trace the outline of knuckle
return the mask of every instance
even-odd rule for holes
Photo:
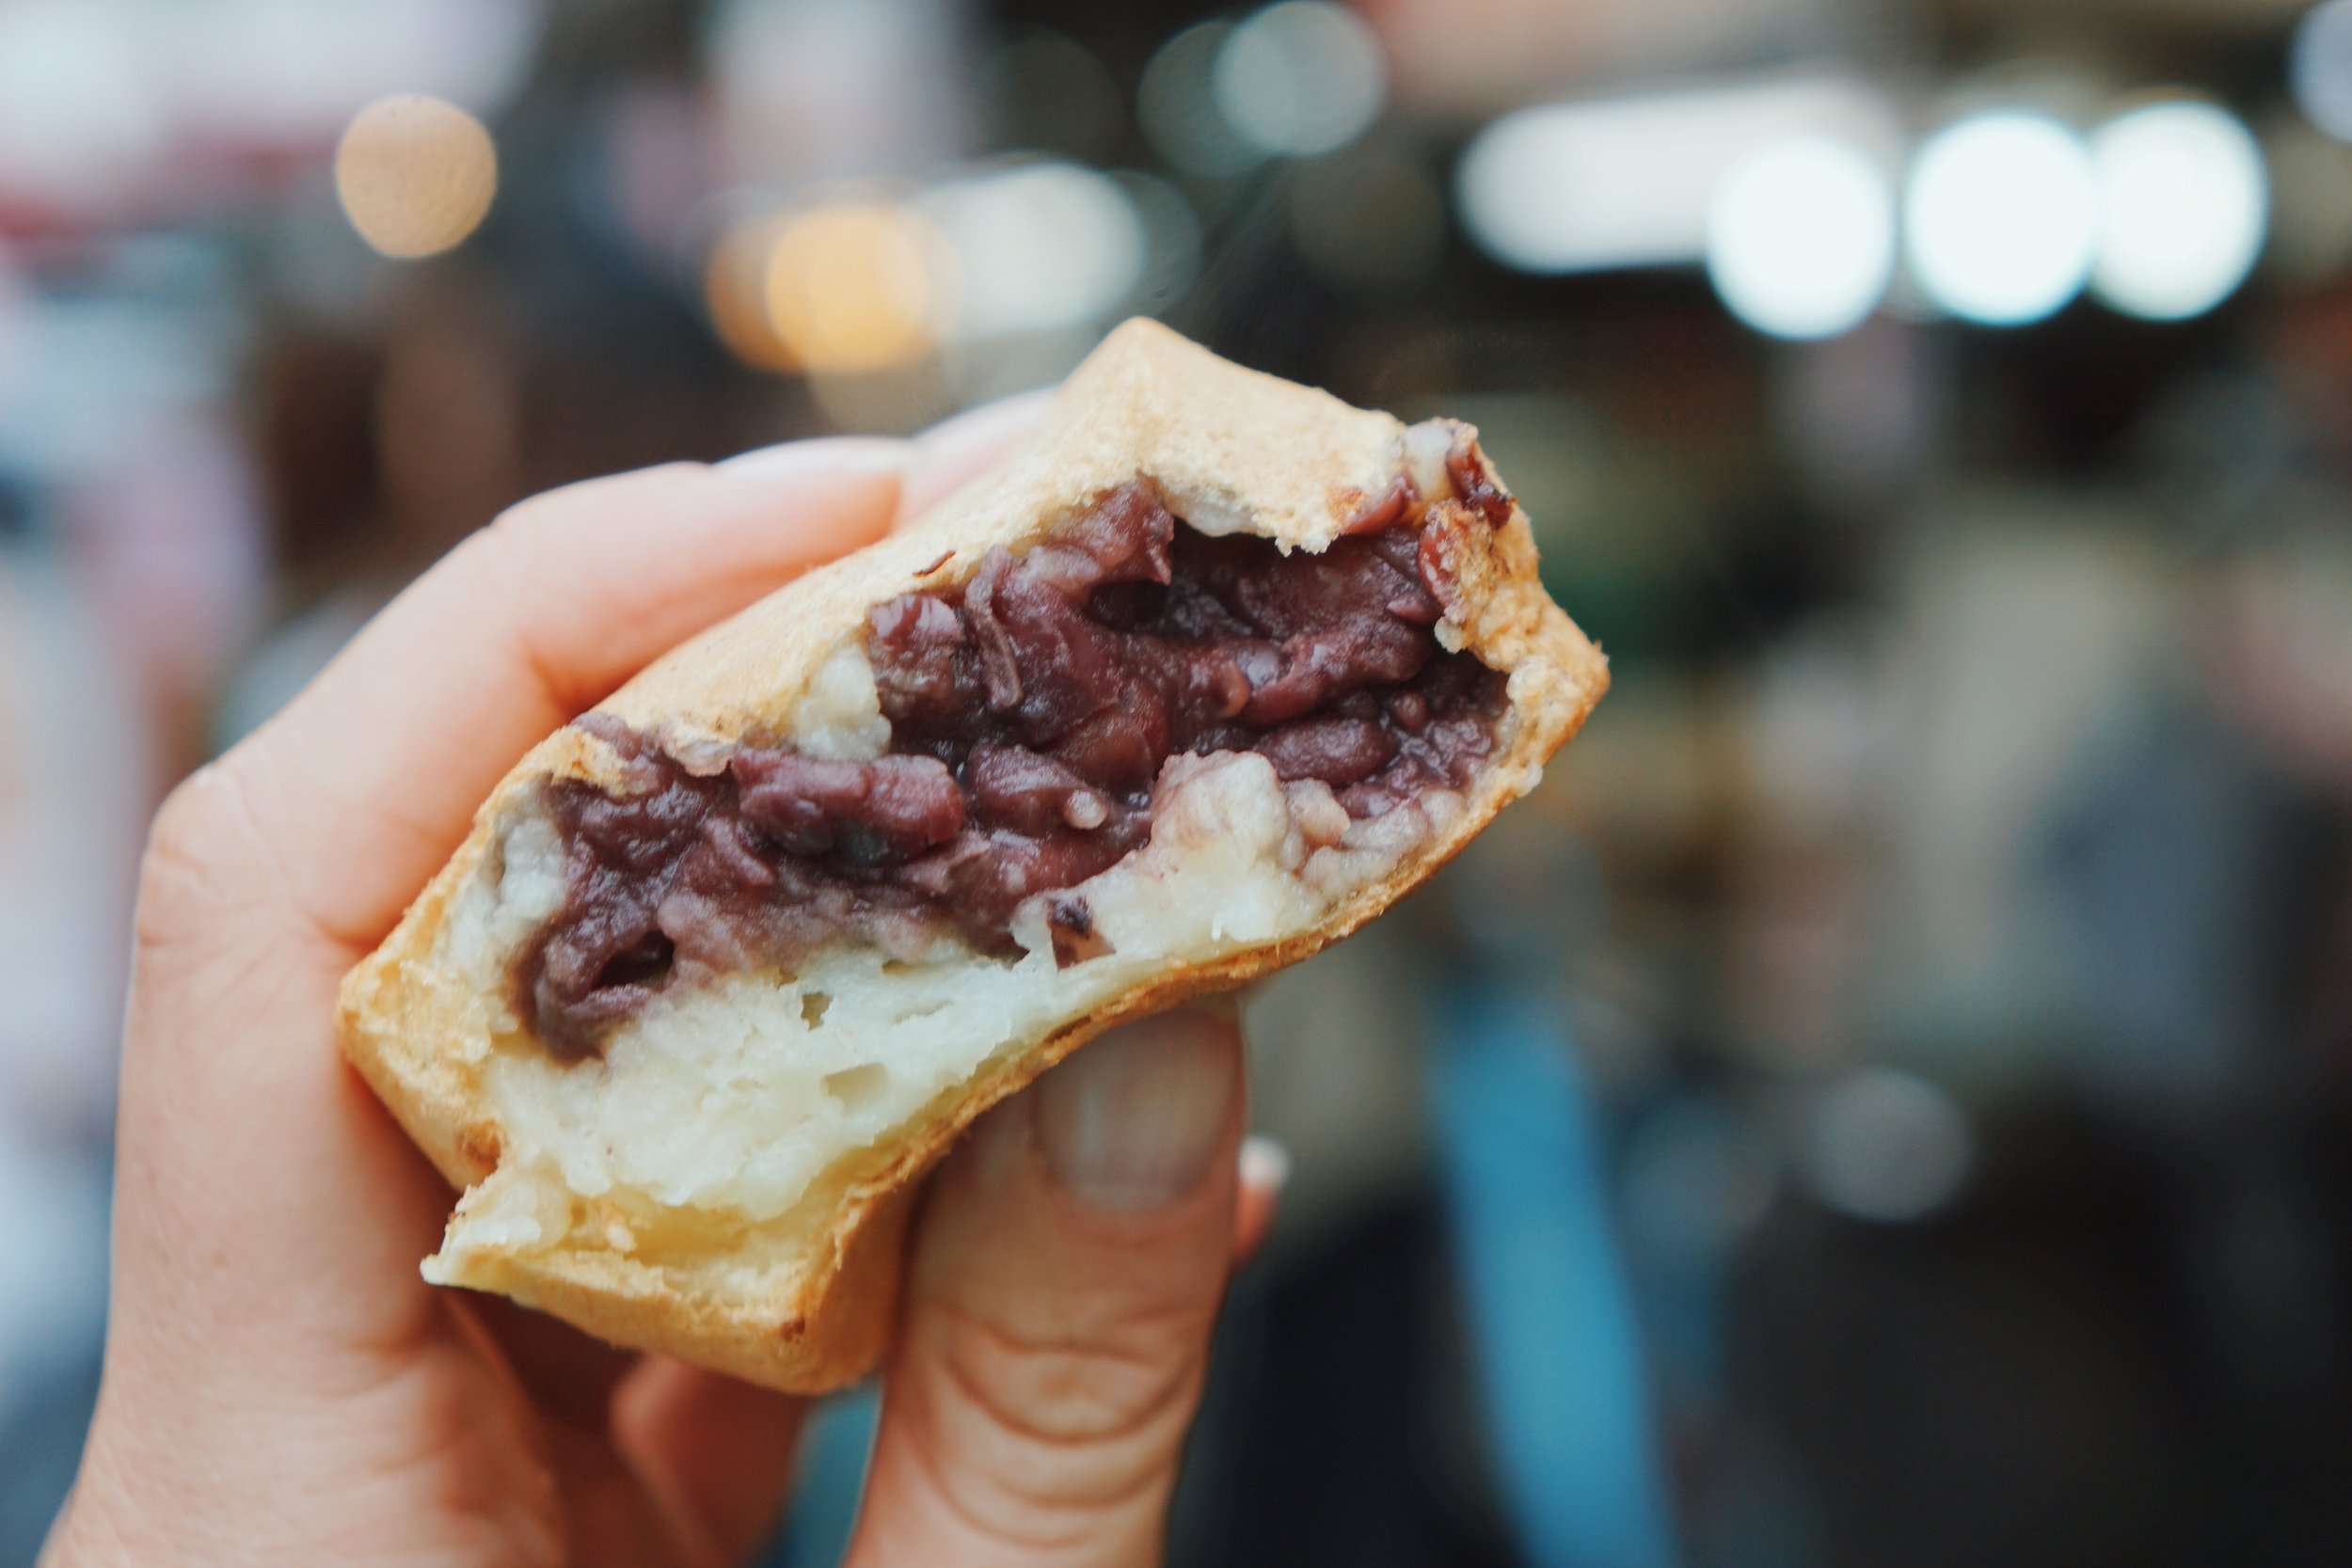
[[[495,515],[487,524],[479,528],[458,546],[461,551],[470,548],[477,551],[495,540],[514,540],[517,535],[528,536],[543,530],[548,516],[564,492],[560,490],[535,494],[513,502]]]
[[[460,540],[446,558],[446,563],[457,573],[485,576],[500,570],[503,559],[511,553],[518,555],[528,552],[531,541],[542,529],[536,503],[545,499],[536,497],[514,504]]]
[[[251,890],[245,885],[244,868],[252,864],[253,817],[244,798],[245,787],[225,759],[201,768],[171,791],[152,820],[141,863],[134,947],[142,958],[219,935],[223,915],[251,903]]]
[[[1195,1311],[1131,1320],[1082,1342],[1057,1342],[965,1313],[941,1312],[932,1358],[939,1370],[926,1400],[934,1443],[959,1459],[938,1475],[952,1505],[973,1526],[1001,1539],[1035,1545],[1085,1537],[1101,1517],[1133,1508],[1170,1485],[1204,1371],[1208,1323]]]
[[[1003,1425],[1025,1429],[1042,1441],[1062,1445],[1110,1442],[1130,1436],[1152,1422],[1185,1384],[1197,1356],[1174,1323],[1159,1319],[1125,1324],[1117,1336],[1085,1343],[1056,1343],[964,1317],[943,1348],[945,1362],[974,1402]]]
[[[219,764],[213,764],[189,776],[167,795],[151,824],[141,863],[142,905],[151,902],[175,904],[208,890],[215,880],[213,874],[222,833],[235,830],[221,798],[228,787]]]

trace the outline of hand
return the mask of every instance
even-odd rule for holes
[[[977,468],[1033,411],[1022,406],[968,417],[913,442],[809,441],[708,468],[684,465],[577,485],[524,503],[456,551],[389,607],[284,714],[174,794],[158,818],[144,868],[121,1087],[113,1297],[103,1392],[75,1491],[43,1560],[51,1563],[723,1564],[755,1550],[782,1511],[803,1403],[660,1358],[626,1354],[503,1302],[434,1291],[418,1278],[452,1196],[340,1056],[331,1033],[336,987],[459,841],[477,804],[519,754],[668,647],[813,564],[873,539]],[[1153,1563],[1229,1263],[1266,1223],[1272,1191],[1238,1183],[1235,1152],[1245,1117],[1240,1047],[1230,1013],[1185,1011],[1108,1036],[985,1119],[942,1169],[918,1228],[853,1565]]]

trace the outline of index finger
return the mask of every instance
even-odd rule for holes
[[[478,804],[522,753],[667,649],[805,570],[880,536],[896,512],[910,451],[901,441],[814,440],[739,470],[682,464],[580,483],[528,500],[468,541],[395,599],[290,706],[226,759],[266,826],[287,897],[309,924],[356,955],[376,942],[463,834]]]

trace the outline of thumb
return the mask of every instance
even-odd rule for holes
[[[983,1120],[940,1173],[910,1267],[905,1326],[887,1373],[882,1416],[850,1568],[911,1568],[930,1564],[1149,1565],[1160,1561],[1166,1513],[1185,1433],[1195,1412],[1233,1243],[1237,1145],[1245,1117],[1241,1041],[1231,1011],[1182,1010],[1108,1033]]]

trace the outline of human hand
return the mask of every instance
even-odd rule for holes
[[[114,1282],[103,1387],[75,1491],[43,1560],[56,1568],[121,1563],[729,1564],[755,1549],[782,1512],[804,1403],[666,1360],[619,1352],[501,1301],[435,1291],[418,1277],[452,1196],[334,1048],[335,990],[459,841],[478,802],[521,753],[668,647],[806,568],[878,536],[978,468],[1034,411],[1012,406],[968,417],[910,443],[834,439],[775,449],[712,468],[682,465],[576,485],[523,503],[418,581],[279,717],[175,793],[158,818],[144,868],[120,1098]],[[1264,1228],[1273,1191],[1236,1176],[1244,1098],[1239,1040],[1230,1012],[1192,1010],[1110,1034],[984,1119],[942,1169],[918,1224],[864,1511],[849,1560],[857,1568],[992,1563],[1153,1563],[1229,1263]]]

